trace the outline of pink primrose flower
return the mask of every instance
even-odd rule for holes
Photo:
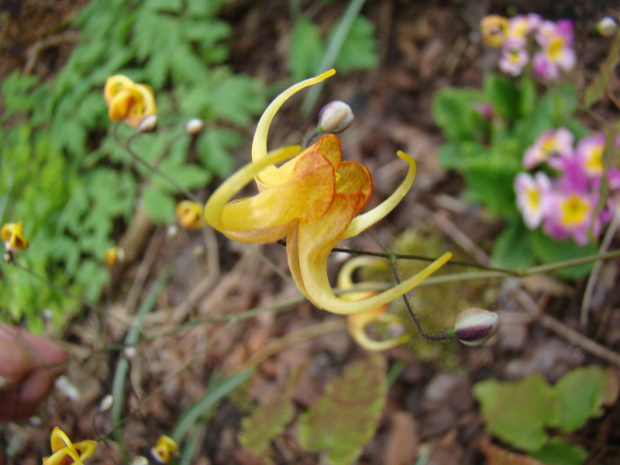
[[[526,150],[523,160],[523,166],[527,169],[533,168],[544,162],[549,162],[553,166],[555,157],[563,157],[572,156],[574,136],[568,129],[562,127],[557,129],[548,130],[539,135],[532,146]]]
[[[569,71],[576,65],[576,55],[573,48],[573,25],[571,21],[567,20],[560,20],[555,23],[551,21],[544,21],[539,27],[536,35],[536,39],[542,50],[536,53],[533,59],[533,68],[535,72],[545,79],[554,80],[558,79],[561,71]]]
[[[550,236],[560,240],[571,238],[578,244],[585,245],[590,241],[589,233],[592,232],[594,237],[598,237],[601,231],[603,221],[607,219],[609,213],[605,212],[595,215],[599,195],[584,191],[576,190],[563,190],[559,188],[555,188],[548,197],[548,213],[543,220],[543,230]]]
[[[522,69],[529,62],[529,55],[526,48],[526,41],[522,38],[509,38],[502,44],[502,53],[499,62],[499,68],[505,73],[511,76],[515,77],[521,74]]]
[[[578,160],[589,177],[596,178],[600,178],[603,173],[604,167],[603,158],[603,154],[605,146],[605,137],[603,133],[599,132],[591,136],[583,138],[578,142],[575,154],[577,159]]]
[[[544,172],[539,172],[533,177],[528,173],[522,172],[517,175],[515,179],[515,190],[517,198],[517,207],[523,216],[525,223],[529,229],[535,229],[540,225],[548,209],[548,201],[551,190],[551,181]]]
[[[525,40],[528,35],[537,31],[538,27],[542,24],[543,20],[541,16],[533,13],[526,15],[518,15],[513,17],[509,21],[507,36],[508,39],[520,39]]]

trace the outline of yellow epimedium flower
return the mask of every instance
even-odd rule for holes
[[[139,124],[145,117],[156,113],[156,107],[153,92],[150,86],[135,83],[130,79],[123,75],[115,75],[107,78],[104,90],[104,97],[109,110],[109,119],[114,122],[123,120],[132,127],[138,127]]]
[[[203,220],[203,206],[195,201],[184,200],[179,203],[176,208],[176,215],[180,225],[185,229],[196,230],[201,229],[204,223]]]
[[[387,313],[388,307],[387,303],[378,307],[359,313],[349,315],[347,328],[350,335],[360,346],[370,351],[380,351],[389,349],[405,343],[410,339],[409,335],[405,334],[392,338],[379,341],[371,339],[366,332],[367,328],[376,323],[385,323],[403,326],[401,319],[397,315]],[[357,257],[348,261],[342,266],[338,275],[337,284],[338,289],[344,290],[353,288],[355,284],[352,277],[354,271],[363,266],[367,266],[379,269],[388,269],[387,261],[366,257]],[[351,301],[358,301],[376,295],[377,291],[368,290],[342,294],[342,298]]]
[[[119,247],[111,247],[104,252],[104,260],[107,265],[112,266],[116,266],[115,265],[124,261],[125,254],[123,249]]]
[[[151,449],[151,453],[154,458],[160,463],[166,464],[169,463],[172,453],[176,451],[178,447],[177,443],[170,437],[165,435],[161,435],[158,440],[155,446]]]
[[[423,270],[399,284],[379,294],[354,302],[334,296],[328,279],[326,261],[333,247],[341,240],[358,235],[390,213],[406,194],[414,181],[416,171],[414,159],[402,152],[397,155],[410,165],[404,181],[384,202],[369,212],[356,216],[363,209],[370,197],[373,188],[370,174],[364,166],[355,162],[343,161],[339,139],[334,135],[325,135],[311,146],[301,151],[299,146],[286,147],[267,153],[268,129],[276,113],[286,100],[302,89],[320,82],[333,75],[336,71],[332,70],[296,84],[284,91],[268,106],[259,121],[252,144],[252,162],[233,174],[215,191],[206,204],[204,212],[207,223],[230,238],[244,242],[267,243],[286,237],[288,263],[295,282],[302,293],[317,307],[339,314],[355,314],[379,307],[409,291],[448,261],[452,254],[446,253]],[[259,193],[253,196],[231,201],[236,194],[253,179],[257,182]],[[286,161],[280,168],[274,164]]]
[[[483,18],[480,24],[482,40],[486,44],[493,47],[499,47],[503,44],[507,37],[509,28],[509,20],[505,17],[494,15],[488,15]]]
[[[6,253],[5,257],[5,261],[11,262],[13,258],[14,253],[27,249],[29,245],[29,241],[24,237],[23,222],[20,221],[16,223],[7,223],[3,225],[0,231],[0,236],[5,248]]]
[[[65,465],[74,464],[83,465],[83,462],[92,456],[96,447],[97,442],[93,440],[84,440],[77,443],[73,444],[66,434],[58,427],[55,427],[50,437],[51,443],[52,455],[48,457],[43,458],[43,465]]]

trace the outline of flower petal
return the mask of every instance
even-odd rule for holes
[[[270,242],[281,238],[288,232],[288,223],[295,220],[314,221],[322,216],[330,207],[335,194],[335,174],[332,164],[324,157],[318,153],[305,151],[298,159],[288,183],[267,189],[254,196],[230,202],[227,201],[252,178],[255,172],[261,171],[263,165],[276,158],[291,155],[284,152],[278,152],[262,160],[246,166],[229,178],[211,197],[205,207],[205,218],[209,224],[228,236],[244,242]]]
[[[341,237],[342,239],[356,236],[382,219],[394,209],[407,193],[411,187],[414,181],[416,173],[416,165],[414,160],[408,155],[400,151],[396,154],[409,163],[409,170],[402,184],[384,201],[372,210],[356,217],[352,220],[348,227]]]
[[[108,106],[112,100],[118,93],[126,88],[131,87],[135,85],[133,81],[129,78],[123,75],[117,75],[108,77],[104,89],[104,98]]]
[[[305,88],[320,82],[335,74],[335,70],[332,69],[312,78],[300,82],[290,87],[277,96],[270,104],[262,115],[257,125],[252,146],[252,158],[255,162],[263,159],[267,157],[267,140],[269,127],[275,115],[280,108],[292,95]],[[269,184],[269,182],[261,177],[261,179],[265,184]]]
[[[321,221],[307,224],[299,223],[298,227],[287,237],[287,250],[289,258],[289,266],[296,284],[311,302],[318,307],[334,313],[347,315],[367,311],[386,304],[408,292],[446,263],[451,257],[451,253],[446,253],[430,264],[424,269],[395,286],[379,294],[362,300],[352,302],[335,296],[331,288],[327,274],[327,259],[331,250],[342,236],[338,233],[346,228],[348,218],[357,206],[354,202],[347,201],[346,196],[337,195],[334,201],[334,205]]]

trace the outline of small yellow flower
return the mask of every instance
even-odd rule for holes
[[[83,461],[87,460],[94,452],[97,442],[93,440],[84,440],[77,443],[73,444],[66,434],[58,427],[55,427],[50,437],[51,443],[52,455],[48,457],[43,457],[43,465],[67,465],[72,464],[83,465]]]
[[[115,75],[107,78],[104,90],[104,97],[109,110],[109,119],[114,122],[123,120],[129,125],[133,127],[138,127],[143,118],[156,113],[156,107],[153,92],[151,87],[143,84],[137,84],[127,77],[123,75]]]
[[[297,287],[317,307],[334,313],[349,315],[377,308],[405,294],[448,261],[452,254],[446,253],[420,272],[382,293],[354,302],[339,298],[332,291],[327,272],[327,259],[333,247],[341,240],[356,236],[382,219],[396,207],[412,186],[416,173],[414,159],[401,151],[397,155],[409,164],[409,169],[404,181],[386,200],[371,211],[358,215],[368,202],[373,186],[369,171],[359,163],[342,160],[340,141],[336,135],[326,135],[304,150],[297,146],[285,147],[267,153],[268,129],[279,108],[293,95],[302,89],[318,83],[333,75],[336,71],[332,70],[296,84],[281,93],[266,109],[259,121],[252,144],[252,162],[229,177],[212,195],[205,206],[204,213],[207,223],[228,237],[242,242],[257,243],[273,242],[285,237],[289,267]],[[259,194],[236,200],[231,200],[248,183],[255,179]],[[290,160],[277,168],[274,164]]]
[[[122,263],[124,259],[124,250],[119,247],[114,247],[107,249],[104,253],[104,261],[110,266],[114,266],[119,263]]]
[[[29,245],[29,241],[24,237],[23,226],[23,222],[19,221],[18,223],[8,223],[2,226],[0,233],[1,238],[4,243],[6,251],[9,253],[27,249]]]
[[[155,446],[151,449],[151,453],[154,458],[160,463],[167,464],[170,460],[172,453],[176,451],[178,447],[177,443],[170,437],[165,435],[161,435],[158,440]]]
[[[203,208],[201,204],[187,200],[183,200],[177,206],[176,211],[176,215],[180,225],[185,229],[196,230],[201,229],[204,224],[203,216]]]
[[[402,321],[397,315],[387,313],[388,309],[387,303],[378,307],[359,313],[348,315],[348,323],[347,328],[350,335],[360,346],[370,351],[380,351],[389,349],[405,343],[410,339],[409,335],[405,334],[392,338],[379,341],[371,339],[367,333],[367,328],[376,323],[382,323],[393,324],[403,327]],[[388,265],[386,261],[375,259],[368,257],[357,257],[350,260],[343,265],[340,270],[337,283],[338,289],[344,290],[349,289],[355,286],[352,276],[357,269],[363,266],[367,266],[379,269],[387,269]],[[342,295],[343,300],[358,301],[376,295],[377,291],[365,291],[346,293]],[[359,284],[373,284],[368,282]]]
[[[488,15],[483,18],[480,24],[483,43],[493,47],[499,47],[503,44],[507,37],[509,26],[509,22],[507,18],[496,15]]]

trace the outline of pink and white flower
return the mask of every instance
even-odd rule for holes
[[[573,23],[569,20],[561,20],[556,22],[548,21],[544,21],[539,27],[536,35],[536,39],[542,50],[536,53],[533,59],[533,68],[535,72],[545,79],[554,80],[559,78],[561,71],[569,71],[576,65],[576,56],[573,46]]]
[[[603,221],[607,219],[607,211],[596,215],[596,209],[598,201],[598,194],[586,192],[587,191],[554,189],[548,198],[548,212],[543,221],[543,230],[550,236],[560,240],[571,238],[580,245],[584,245],[591,241],[589,233],[596,237],[600,234]]]
[[[568,129],[561,127],[562,128],[548,130],[544,132],[535,140],[534,145],[527,149],[524,155],[523,161],[523,165],[527,170],[535,167],[542,163],[551,161],[551,165],[554,165],[554,158],[559,157],[573,156],[573,149],[574,135]]]
[[[505,73],[511,76],[515,77],[521,74],[523,68],[529,61],[529,55],[526,48],[526,43],[524,39],[520,38],[508,38],[502,46],[502,53],[499,62],[499,68]]]
[[[534,33],[543,22],[542,16],[532,13],[525,15],[518,15],[510,19],[508,24],[507,39],[518,39],[525,40],[529,34]]]
[[[525,223],[529,229],[535,229],[540,225],[548,209],[548,200],[551,189],[551,181],[544,172],[538,172],[534,177],[527,173],[523,172],[518,174],[515,179],[515,188],[517,199],[517,207],[523,216]]]

